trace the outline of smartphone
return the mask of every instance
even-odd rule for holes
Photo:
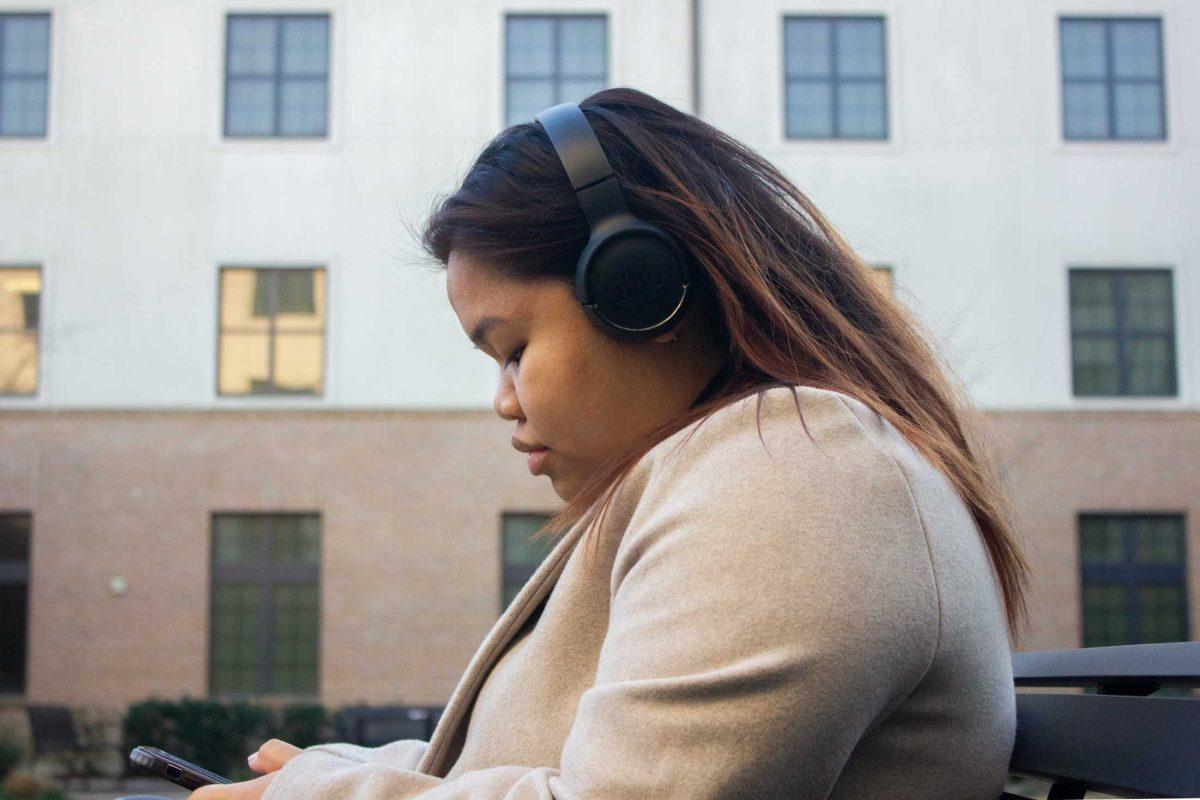
[[[188,762],[169,753],[154,747],[140,746],[130,752],[130,762],[182,787],[191,790],[210,784],[228,784],[232,781]]]

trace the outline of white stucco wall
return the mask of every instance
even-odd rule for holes
[[[451,190],[481,146],[503,125],[503,16],[506,11],[576,11],[609,14],[610,84],[639,87],[680,108],[691,108],[689,0],[404,1],[390,0],[227,0],[57,0],[39,7],[53,13],[49,136],[43,141],[0,140],[0,264],[42,265],[41,370],[37,397],[0,399],[0,407],[490,407],[496,367],[470,348],[446,301],[442,276],[420,260],[404,223],[418,225],[438,192]],[[703,117],[779,163],[869,261],[893,264],[900,296],[921,313],[982,405],[994,408],[1200,408],[1200,4],[1191,1],[900,0],[809,2],[705,0],[702,4]],[[324,264],[329,282],[325,394],[317,399],[216,397],[217,271],[220,264],[281,265]],[[1174,272],[1180,397],[1163,400],[1071,398],[1067,266],[1170,266]],[[221,138],[224,14],[239,11],[329,11],[332,18],[330,136],[322,141],[234,141]],[[782,137],[782,14],[793,13],[882,13],[886,18],[891,138],[885,142],[785,142]],[[1065,143],[1061,137],[1057,14],[1152,14],[1163,18],[1168,139],[1157,143]],[[39,10],[26,1],[0,0],[0,10]]]

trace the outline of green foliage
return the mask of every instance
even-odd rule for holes
[[[24,754],[23,748],[19,743],[7,738],[0,738],[0,781],[2,781],[22,762]]]
[[[67,795],[53,783],[37,777],[32,772],[17,770],[8,775],[0,789],[0,800],[67,800]]]
[[[276,737],[302,748],[323,742],[328,740],[333,717],[320,705],[310,704],[288,706],[283,709],[280,718],[280,723]]]
[[[245,758],[269,738],[278,738],[302,748],[327,740],[331,717],[323,707],[313,704],[287,706],[277,711],[265,705],[241,701],[225,702],[185,698],[179,701],[150,699],[130,706],[123,722],[123,745],[125,753],[140,745],[158,747],[206,769],[235,780],[252,777]]]

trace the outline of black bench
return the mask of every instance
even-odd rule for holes
[[[1086,692],[1019,692],[1017,696],[1017,735],[1010,766],[1011,772],[1051,781],[1048,800],[1083,798],[1087,789],[1127,797],[1200,797],[1200,699],[1192,687],[1200,686],[1200,641],[1018,653],[1012,655],[1015,687],[1082,687]],[[1006,793],[1004,797],[1017,800],[1018,796]]]

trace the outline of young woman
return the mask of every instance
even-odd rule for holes
[[[591,187],[545,120],[508,127],[485,148],[460,187],[428,220],[422,243],[446,269],[448,300],[469,338],[501,367],[494,411],[514,424],[512,442],[565,503],[544,531],[557,539],[553,550],[484,641],[450,700],[431,742],[404,740],[374,750],[339,743],[306,749],[269,741],[250,761],[263,776],[245,783],[197,790],[194,798],[549,800],[672,798],[941,798],[995,800],[1002,791],[1014,737],[1015,707],[1008,647],[1024,616],[1026,565],[1014,539],[1006,502],[963,391],[951,382],[918,323],[872,280],[868,269],[804,195],[765,159],[702,121],[633,89],[599,91],[580,106],[615,178],[604,197],[666,233],[690,273],[688,289],[666,324],[626,337],[576,296],[577,263],[600,217]],[[640,254],[621,298],[660,291],[663,280],[640,281]]]

